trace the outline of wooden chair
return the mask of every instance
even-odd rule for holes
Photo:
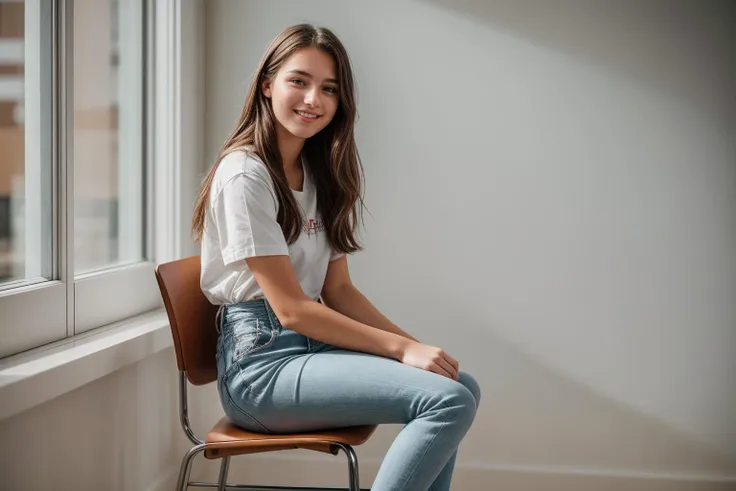
[[[352,446],[363,444],[375,432],[376,426],[359,426],[312,433],[296,434],[259,434],[246,431],[234,425],[225,416],[216,423],[203,441],[196,437],[189,425],[187,399],[188,382],[198,386],[209,384],[217,379],[216,354],[217,333],[215,327],[216,306],[210,304],[200,289],[200,256],[194,256],[161,264],[154,270],[169,319],[180,377],[180,421],[184,432],[194,446],[183,456],[176,491],[185,491],[190,487],[217,487],[218,491],[223,491],[229,488],[242,489],[254,489],[304,490],[317,488],[274,486],[261,486],[238,484],[226,484],[230,458],[238,455],[301,448],[334,454],[341,450],[347,455],[349,467],[349,488],[330,488],[354,491],[360,491],[358,461]],[[209,459],[222,459],[218,482],[189,482],[193,458],[201,452]]]

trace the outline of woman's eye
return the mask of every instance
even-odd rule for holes
[[[304,82],[302,80],[298,79],[292,79],[291,82],[298,85],[304,85]]]
[[[337,92],[337,88],[333,87],[325,87],[324,90],[329,93],[332,94],[336,94]]]

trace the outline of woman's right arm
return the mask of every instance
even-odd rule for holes
[[[457,380],[457,362],[441,349],[410,340],[399,335],[381,330],[354,320],[306,296],[301,288],[288,256],[279,255],[275,256],[257,256],[244,259],[279,320],[283,326],[316,340],[349,350],[365,352],[397,360]]]

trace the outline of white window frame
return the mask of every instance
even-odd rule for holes
[[[0,292],[0,359],[76,335],[162,307],[153,272],[154,264],[180,257],[189,217],[182,217],[181,187],[185,179],[188,185],[198,173],[196,166],[186,170],[180,159],[181,129],[180,119],[181,89],[181,0],[144,0],[146,11],[146,56],[145,119],[148,123],[145,134],[146,182],[146,261],[74,277],[73,236],[74,225],[73,132],[73,95],[71,90],[73,59],[73,0],[27,0],[25,9],[53,4],[55,18],[66,22],[56,22],[52,31],[53,50],[59,55],[54,69],[59,110],[53,120],[65,123],[54,127],[55,143],[63,151],[54,152],[53,201],[58,207],[53,226],[58,240],[53,253],[60,260],[54,263],[54,274],[58,279]],[[39,16],[26,10],[26,38],[38,40],[28,23],[38,22]],[[141,211],[127,206],[120,217],[121,223]],[[134,179],[122,183],[127,186],[140,186]],[[130,22],[131,18],[123,18],[121,23]]]
[[[154,55],[148,58],[150,92],[155,94],[156,103],[147,105],[147,119],[152,122],[147,137],[156,144],[147,146],[153,182],[147,189],[149,200],[155,207],[154,219],[147,222],[147,235],[153,239],[153,256],[158,263],[197,253],[199,248],[191,240],[189,232],[190,217],[186,211],[194,200],[197,182],[205,168],[203,129],[204,103],[204,0],[145,0],[151,5],[155,2],[155,30],[151,21],[148,25],[149,38],[155,43]],[[160,309],[123,319],[113,324],[11,356],[0,359],[0,421],[18,414],[171,347],[172,343],[166,312]],[[25,322],[38,311],[38,305],[28,301],[28,308],[19,319]],[[0,335],[6,320],[6,311],[0,310]],[[180,55],[183,49],[187,57]]]
[[[158,307],[160,303],[158,289],[152,272],[154,267],[151,244],[153,237],[147,237],[145,252],[148,260],[131,265],[121,266],[74,276],[73,305],[69,308],[74,311],[73,334],[80,334],[90,330]],[[123,160],[119,160],[118,166],[121,186],[138,187],[141,191],[138,203],[126,203],[122,198],[117,208],[122,212],[120,227],[131,224],[135,230],[137,224],[139,232],[128,237],[131,241],[139,240],[138,244],[127,243],[128,247],[140,246],[143,237],[142,228],[137,222],[142,211],[142,183],[134,173],[124,171]],[[143,131],[139,126],[149,121],[139,112],[123,106],[127,99],[134,103],[141,100],[143,88],[139,80],[129,80],[130,87],[121,92],[120,131],[130,136],[138,134],[142,144]],[[120,3],[118,27],[121,33],[130,32],[131,24],[144,17],[144,0],[136,2],[137,8],[123,8],[134,4],[129,1]],[[135,53],[134,45],[125,42],[125,35],[121,35],[120,49],[121,53],[121,74],[126,75],[125,67],[144,62],[143,53]],[[148,155],[127,151],[121,147],[120,159],[139,159],[147,162],[146,171],[152,167]],[[74,230],[74,199],[68,201],[67,215],[69,230]],[[74,256],[69,255],[66,262],[73,272]],[[74,165],[68,167],[69,177],[73,183]],[[146,213],[146,222],[150,221],[151,209],[150,204]],[[146,60],[153,52],[148,42]],[[71,22],[75,16],[66,14],[67,22]],[[146,2],[149,15],[151,10],[151,2]],[[151,78],[146,65],[146,79]],[[68,49],[65,54],[70,55],[74,49]],[[73,100],[68,100],[69,107],[73,107]],[[71,60],[67,60],[67,66],[72,66]],[[71,248],[72,242],[68,242],[67,247]],[[126,193],[120,193],[121,198]]]
[[[44,226],[52,228],[52,250],[50,255],[54,258],[63,253],[58,244],[64,243],[53,239],[62,229],[56,218],[64,214],[59,212],[59,204],[57,188],[63,180],[58,154],[55,150],[57,130],[57,94],[43,83],[51,83],[53,88],[60,83],[57,59],[53,59],[51,64],[45,64],[44,56],[57,51],[63,41],[55,19],[58,11],[55,3],[39,0],[28,0],[24,3],[25,53],[25,126],[30,129],[25,136],[26,167],[24,201],[28,211],[27,216],[35,217],[36,221],[26,220],[33,241],[23,236],[24,258],[28,263],[28,270],[40,276],[44,269],[59,280],[24,281],[24,286],[0,291],[0,357],[8,355],[67,337],[67,289],[64,272],[55,260],[51,268],[44,268],[44,264],[38,261],[41,250],[35,248],[42,242]],[[45,191],[51,190],[51,198],[46,202],[51,208],[52,224],[44,223],[42,198],[33,200],[30,191],[38,191],[37,187],[44,173],[44,159],[50,159],[52,170],[50,183]],[[51,96],[51,139],[43,136],[49,124],[40,114],[49,95]],[[46,72],[51,66],[51,74]]]

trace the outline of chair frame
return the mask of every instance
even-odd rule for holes
[[[370,491],[370,488],[359,488],[359,466],[357,456],[352,446],[339,442],[331,442],[330,447],[330,453],[337,455],[341,449],[346,454],[349,468],[349,487],[323,487],[254,485],[226,483],[228,474],[231,456],[222,457],[218,482],[198,482],[189,480],[193,460],[198,454],[206,450],[210,445],[197,437],[190,426],[188,411],[188,380],[185,371],[179,371],[179,412],[181,427],[186,436],[194,445],[185,455],[182,461],[176,487],[176,491],[185,491],[190,487],[217,488],[218,491],[225,491],[229,489],[257,490],[287,490],[310,491]]]

